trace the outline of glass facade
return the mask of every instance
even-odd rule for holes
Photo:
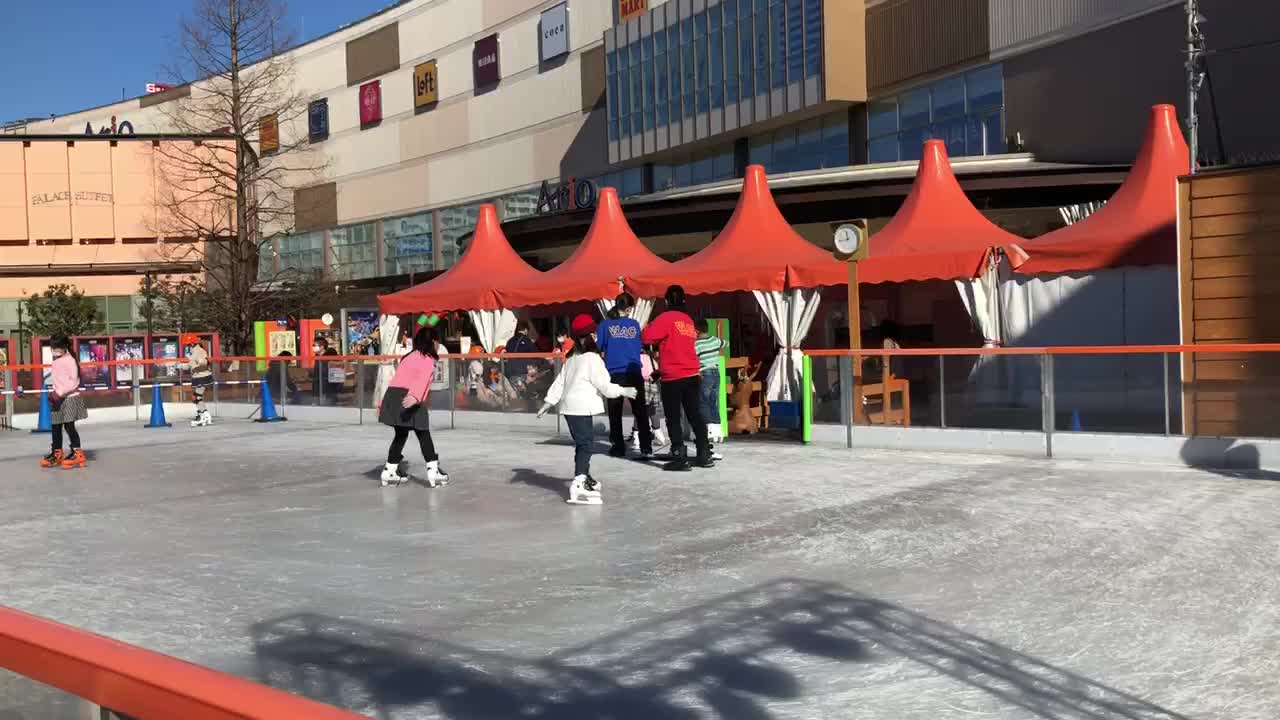
[[[924,141],[933,138],[946,142],[948,155],[953,157],[998,154],[1007,151],[1003,129],[1004,110],[1002,65],[991,65],[901,93],[896,96],[878,99],[868,105],[868,158],[871,163],[916,160],[920,158]]]
[[[330,230],[330,269],[332,277],[339,280],[350,280],[376,276],[376,247],[377,223],[365,223]]]
[[[655,192],[731,179],[735,177],[733,144],[727,144],[717,148],[697,153],[688,153],[675,160],[654,165],[654,188]]]
[[[452,267],[462,255],[478,221],[479,204],[443,208],[440,212],[440,228],[439,235],[441,246],[442,267]]]
[[[838,112],[752,138],[749,143],[749,164],[762,164],[772,174],[848,166],[850,162],[848,113]]]
[[[314,231],[282,236],[279,240],[279,266],[282,271],[288,269],[316,272],[322,271],[324,267],[323,246],[325,234],[321,231]]]
[[[822,42],[822,0],[727,0],[668,25],[655,28],[652,33],[606,52],[606,89],[608,109],[608,138],[614,142],[698,116],[821,74]]]
[[[382,221],[384,249],[385,274],[394,275],[429,271],[434,270],[433,217],[431,211]]]

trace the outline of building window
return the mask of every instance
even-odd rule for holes
[[[333,277],[340,280],[352,280],[376,276],[376,243],[377,223],[371,223],[336,228],[330,232],[330,267]]]
[[[445,208],[440,211],[440,227],[438,235],[441,249],[442,269],[450,267],[461,257],[478,222],[479,204]]]
[[[754,137],[749,142],[749,163],[763,165],[768,173],[785,173],[845,166],[849,165],[848,115],[846,111],[841,111]]]
[[[725,85],[725,102],[729,104],[737,103],[739,96],[739,68],[738,57],[740,40],[738,36],[736,20],[737,16],[737,6],[732,0],[722,5],[724,14],[723,41],[724,65],[723,69]]]
[[[323,271],[324,266],[323,255],[323,231],[314,231],[282,236],[279,240],[279,257],[281,270],[296,270],[318,274]]]
[[[805,38],[804,61],[804,73],[806,78],[816,77],[820,74],[822,61],[822,13],[821,0],[804,0],[804,30]]]
[[[508,194],[498,198],[497,203],[503,222],[520,218],[536,215],[540,191],[539,186]]]
[[[693,22],[690,17],[680,22],[681,46],[682,83],[683,107],[683,119],[688,120],[692,119],[695,111],[695,105],[697,82],[695,67],[693,36]]]
[[[721,109],[724,104],[724,37],[721,22],[721,6],[714,6],[708,10],[709,24],[709,58],[710,80],[710,97],[712,109]]]
[[[924,141],[933,138],[944,140],[950,157],[998,154],[1006,151],[1003,129],[1003,92],[1002,65],[993,65],[948,78],[887,98],[878,99],[868,105],[868,158],[871,163],[919,160]]]
[[[432,212],[424,212],[419,214],[382,221],[386,274],[395,275],[430,271],[434,269],[433,224]]]

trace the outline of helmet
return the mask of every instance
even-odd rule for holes
[[[663,296],[668,307],[677,308],[681,308],[685,306],[686,302],[684,289],[678,285],[670,285]]]
[[[201,340],[197,334],[193,333],[183,333],[180,338],[181,347],[188,347],[193,345],[200,344]]]

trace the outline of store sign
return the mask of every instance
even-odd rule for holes
[[[436,59],[415,66],[414,77],[414,107],[419,108],[439,102],[439,95],[437,82],[438,76]]]
[[[543,12],[540,17],[540,60],[544,62],[569,52],[568,14],[567,3],[562,3]]]
[[[648,0],[618,0],[618,13],[619,23],[648,11]]]
[[[382,118],[380,80],[375,80],[359,86],[359,101],[360,107],[359,111],[360,125],[365,126],[379,122]]]
[[[278,117],[275,113],[259,118],[259,155],[268,155],[279,151],[279,130]]]
[[[479,88],[496,83],[500,78],[499,51],[498,34],[493,34],[476,41],[473,50],[473,74],[475,87]]]
[[[599,188],[593,180],[570,178],[567,182],[555,184],[545,181],[541,184],[536,212],[542,214],[592,208],[597,203]]]
[[[95,132],[91,123],[86,123],[85,135],[133,135],[135,131],[133,126],[130,121],[126,120],[118,122],[116,116],[111,116],[109,126],[105,125]]]
[[[433,251],[432,236],[429,214],[383,221],[383,234],[393,252],[393,257],[424,256],[431,256]]]
[[[153,94],[163,92],[172,89],[172,85],[157,83],[146,83],[145,88],[146,94]]]
[[[308,120],[309,140],[313,143],[325,140],[329,134],[329,118],[327,98],[311,101],[308,106]]]

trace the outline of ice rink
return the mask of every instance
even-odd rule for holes
[[[592,473],[603,482],[605,506],[569,506],[563,500],[573,461],[567,437],[506,429],[437,431],[436,443],[453,483],[446,488],[379,489],[376,478],[391,432],[383,427],[294,422],[265,426],[234,420],[199,430],[90,425],[81,430],[91,458],[87,471],[40,470],[48,435],[0,434],[0,603],[381,718],[858,719],[1273,720],[1280,710],[1280,482],[1183,468],[804,447],[797,444],[730,442],[717,469],[680,473],[597,454]],[[37,718],[56,704],[8,676],[0,684],[0,718]]]

